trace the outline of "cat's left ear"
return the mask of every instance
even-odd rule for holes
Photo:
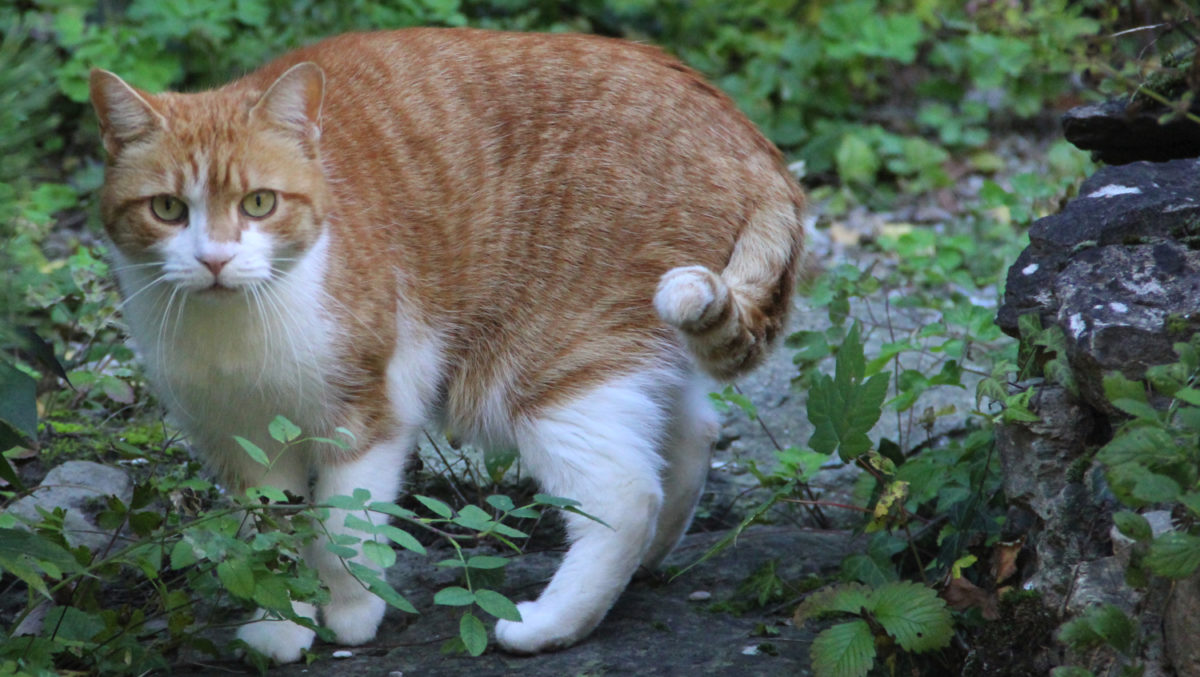
[[[320,118],[324,92],[324,72],[316,63],[304,62],[292,67],[280,76],[252,108],[250,114],[252,118],[258,117],[275,126],[298,136],[300,141],[314,150],[320,134]]]

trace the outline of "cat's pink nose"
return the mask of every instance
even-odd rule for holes
[[[206,257],[196,256],[197,260],[201,263],[213,274],[214,278],[218,277],[222,269],[231,259],[226,257],[204,256]]]

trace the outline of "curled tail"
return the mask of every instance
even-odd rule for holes
[[[783,330],[799,263],[803,252],[801,213],[803,202],[798,193],[796,198],[757,210],[742,229],[727,265],[719,275],[705,267],[696,265],[673,268],[662,275],[654,299],[655,310],[666,323],[678,329],[703,370],[720,380],[729,380],[757,366],[766,355],[774,340]]]

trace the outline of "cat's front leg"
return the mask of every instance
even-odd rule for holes
[[[303,651],[311,647],[316,633],[309,628],[289,620],[270,618],[265,610],[259,609],[248,622],[238,629],[237,637],[253,649],[278,663],[294,662],[300,659]],[[308,495],[309,471],[307,459],[303,453],[289,453],[276,458],[271,467],[264,472],[260,466],[238,456],[226,459],[227,465],[221,469],[224,476],[234,478],[233,486],[271,486],[301,496]],[[315,606],[305,602],[293,602],[293,611],[299,616],[309,618],[315,622],[317,615]]]
[[[326,549],[327,538],[320,538],[311,547],[310,562],[316,565],[322,580],[330,590],[332,600],[322,609],[323,625],[334,631],[338,644],[358,645],[373,640],[386,609],[386,603],[372,592],[349,571],[346,561]],[[352,495],[356,488],[370,491],[372,501],[392,502],[398,497],[404,463],[414,444],[413,434],[398,435],[372,446],[352,460],[319,464],[314,498],[318,504],[326,502],[333,496]],[[376,537],[346,526],[345,521],[349,511],[333,508],[324,528],[332,535],[349,534],[365,541]],[[386,516],[367,511],[358,511],[355,516],[377,523],[387,520]],[[377,570],[378,566],[362,554],[361,547],[355,547],[359,552],[353,561]]]

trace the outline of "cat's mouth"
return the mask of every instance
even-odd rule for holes
[[[203,296],[215,298],[221,298],[230,296],[236,294],[238,290],[236,288],[224,285],[219,282],[214,281],[212,285],[199,289],[195,293]]]

